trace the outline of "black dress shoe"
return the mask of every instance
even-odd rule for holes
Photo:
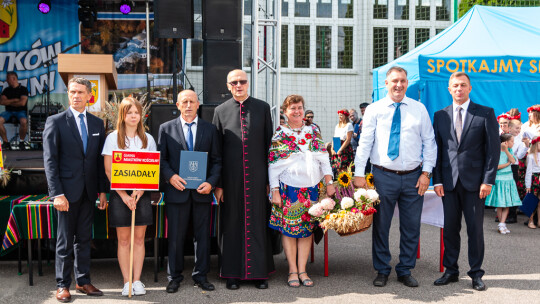
[[[203,281],[195,282],[195,286],[199,287],[204,290],[207,291],[211,291],[215,290],[215,288],[213,284],[208,282],[206,279],[205,281]]]
[[[459,280],[459,276],[446,273],[445,274],[434,282],[435,287],[436,286],[439,286],[446,285],[453,282],[458,282]]]
[[[268,281],[266,280],[256,280],[254,283],[256,288],[261,289],[267,289],[268,287]]]
[[[373,285],[377,287],[382,287],[386,286],[388,278],[388,275],[386,275],[379,273],[373,282]]]
[[[169,282],[167,287],[166,288],[166,292],[169,293],[176,293],[178,291],[180,284],[179,282],[173,280]]]
[[[236,290],[240,288],[240,285],[238,280],[236,279],[227,279],[226,288],[232,290]]]
[[[472,285],[473,289],[474,289],[478,291],[485,291],[487,288],[482,279],[480,278],[473,278],[472,281]]]
[[[402,276],[398,276],[397,280],[405,285],[405,286],[410,287],[418,287],[419,285],[416,279],[410,275],[406,275]]]

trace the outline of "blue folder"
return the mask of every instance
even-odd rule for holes
[[[187,183],[185,186],[186,189],[197,189],[199,185],[206,181],[207,163],[208,152],[190,151],[182,150],[180,154],[180,159],[179,176],[183,178]]]
[[[333,137],[333,149],[337,154],[338,150],[341,148],[341,139],[338,137]]]
[[[522,202],[522,205],[518,208],[528,217],[530,217],[534,212],[537,209],[539,200],[537,196],[536,196],[532,193],[527,193]]]

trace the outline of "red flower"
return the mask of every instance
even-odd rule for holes
[[[305,145],[306,143],[305,139],[301,139],[301,141],[300,139],[298,143],[301,145]]]
[[[288,138],[292,141],[295,141],[296,139],[296,137],[295,136],[291,136]]]
[[[283,215],[287,215],[288,211],[288,208],[283,208]]]
[[[301,216],[302,221],[307,222],[311,221],[311,217],[307,212],[305,213]]]
[[[308,134],[305,134],[305,138],[308,139],[312,139],[312,135],[310,133],[306,133]]]

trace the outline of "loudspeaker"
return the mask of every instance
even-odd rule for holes
[[[198,111],[198,117],[199,117],[204,120],[211,123],[213,120],[214,113],[215,109],[218,105],[219,104],[200,104]]]
[[[148,125],[150,130],[150,134],[153,136],[156,143],[158,142],[159,130],[160,125],[166,122],[179,117],[180,116],[180,112],[175,104],[151,104],[150,111],[148,119]]]
[[[153,4],[154,12],[154,24],[155,38],[180,38],[185,39],[194,37],[194,22],[193,18],[194,14],[193,9],[193,0],[154,0]]]
[[[242,34],[242,0],[202,0],[203,20],[203,39],[226,40],[241,40]]]
[[[204,84],[203,99],[205,104],[219,104],[231,98],[232,96],[226,85],[227,79],[227,75],[232,69],[242,69],[241,52],[242,45],[240,41],[231,41],[205,40],[203,43],[204,48],[203,55],[203,86]]]

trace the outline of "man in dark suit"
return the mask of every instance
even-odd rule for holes
[[[164,191],[168,223],[168,264],[169,282],[166,290],[169,294],[176,292],[183,277],[182,273],[184,266],[184,243],[189,221],[191,216],[193,223],[195,258],[195,266],[192,274],[192,278],[197,286],[205,290],[215,290],[214,285],[208,282],[207,275],[209,269],[210,251],[210,221],[211,205],[213,198],[211,192],[219,180],[222,165],[221,158],[221,148],[216,127],[196,116],[199,103],[196,92],[189,90],[184,90],[178,94],[177,106],[181,113],[180,117],[160,125],[158,144],[161,155],[161,176],[165,182]],[[182,150],[208,152],[206,181],[201,184],[197,189],[185,189],[186,182],[183,177],[179,176],[180,156]]]
[[[73,78],[68,83],[68,95],[70,106],[66,111],[49,117],[46,122],[43,134],[44,164],[48,186],[49,196],[54,198],[54,206],[57,210],[58,220],[56,254],[55,260],[57,288],[56,299],[61,302],[68,302],[72,299],[69,290],[71,282],[71,275],[73,268],[73,254],[75,258],[75,275],[77,291],[93,296],[101,296],[103,293],[92,285],[90,279],[90,258],[93,216],[98,191],[100,200],[99,208],[104,209],[107,203],[105,194],[107,186],[104,170],[104,163],[101,154],[105,139],[105,133],[103,121],[97,117],[87,112],[85,107],[91,96],[91,83],[83,78]]]
[[[484,255],[484,242],[483,227],[485,199],[489,194],[494,183],[500,154],[500,143],[498,131],[498,124],[492,108],[483,106],[470,101],[469,94],[472,88],[468,74],[461,72],[457,72],[451,75],[449,82],[449,91],[453,99],[453,104],[435,113],[434,118],[434,129],[438,150],[437,161],[433,176],[433,182],[436,194],[442,198],[444,214],[444,242],[445,250],[442,264],[447,268],[445,274],[433,283],[438,286],[459,281],[458,259],[460,250],[460,232],[463,212],[467,226],[468,242],[468,253],[470,269],[468,274],[472,279],[472,287],[480,291],[485,290],[486,286],[482,280],[485,271],[481,269]]]

